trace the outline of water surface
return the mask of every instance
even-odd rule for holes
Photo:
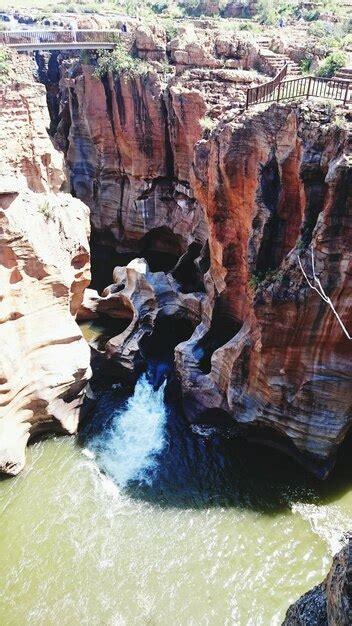
[[[162,386],[155,392],[145,376],[139,382],[133,398],[121,400],[118,388],[102,394],[94,419],[82,433],[81,446],[72,438],[60,438],[36,443],[28,449],[28,464],[21,476],[0,481],[0,543],[1,557],[0,624],[7,626],[39,625],[166,626],[279,625],[290,603],[322,579],[329,567],[332,553],[339,548],[341,535],[350,528],[352,501],[347,459],[342,460],[332,479],[320,484],[278,453],[221,437],[210,429],[190,429],[180,415],[164,406]]]

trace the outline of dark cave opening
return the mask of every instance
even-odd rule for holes
[[[168,272],[174,268],[180,257],[185,251],[185,247],[182,242],[182,238],[178,235],[174,234],[172,230],[166,226],[162,226],[151,230],[139,241],[138,245],[141,255],[147,260],[150,270],[153,272],[161,271]]]
[[[176,346],[180,343],[189,339],[195,329],[195,325],[188,317],[177,315],[165,315],[158,313],[153,330],[150,334],[145,334],[140,343],[140,348],[141,354],[147,365],[148,375],[154,387],[158,388],[168,375],[172,375],[174,371],[174,351]],[[178,395],[179,389],[174,380],[172,393]]]
[[[261,244],[258,253],[255,271],[256,274],[264,275],[269,271],[276,269],[281,261],[278,257],[278,252],[281,248],[280,243],[283,236],[285,222],[278,214],[278,208],[281,186],[278,164],[275,154],[271,158],[262,169],[261,180],[261,191],[263,201],[270,213],[267,221],[264,226]]]
[[[113,271],[116,266],[125,266],[139,254],[135,253],[124,253],[120,254],[116,252],[115,246],[116,242],[112,234],[108,232],[102,234],[95,233],[93,229],[91,236],[90,244],[91,258],[91,271],[92,277],[91,279],[90,288],[97,290],[99,294],[109,285],[113,283]]]
[[[164,315],[159,313],[156,319],[152,333],[144,335],[140,343],[141,351],[144,358],[149,359],[158,359],[160,360],[172,358],[173,360],[175,346],[184,341],[190,338],[194,330],[195,326],[194,322],[185,316],[175,315]]]
[[[187,250],[181,237],[175,234],[167,227],[160,227],[151,230],[139,240],[135,242],[135,250],[129,250],[122,252],[115,251],[117,243],[111,232],[97,233],[93,229],[90,242],[92,277],[90,287],[101,293],[104,288],[112,283],[113,270],[117,266],[125,266],[137,257],[143,257],[147,262],[151,272],[170,272],[179,283],[183,293],[188,293],[196,291],[204,292],[203,276],[204,270],[208,268],[209,262],[207,244],[202,248],[201,244],[196,242],[191,243]]]
[[[325,173],[321,171],[320,165],[316,168],[311,169],[302,176],[305,185],[306,205],[304,220],[301,230],[301,240],[304,246],[308,247],[312,240],[313,232],[317,222],[319,214],[323,210],[327,186],[325,182]]]
[[[241,322],[235,320],[227,314],[226,307],[222,305],[221,298],[219,296],[215,303],[210,327],[208,332],[199,341],[195,349],[196,355],[199,359],[199,368],[205,375],[211,372],[211,359],[212,355],[217,349],[225,344],[238,333],[242,326]]]
[[[200,267],[195,262],[201,254],[202,248],[201,244],[196,242],[192,242],[185,253],[180,258],[173,270],[171,272],[173,276],[179,283],[181,287],[181,291],[184,293],[201,292],[205,291],[203,279],[203,274]]]

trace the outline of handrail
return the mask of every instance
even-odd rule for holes
[[[288,63],[285,63],[281,69],[275,77],[270,81],[262,85],[255,87],[248,88],[247,92],[246,103],[246,108],[253,104],[268,102],[272,101],[270,98],[284,78],[286,77],[288,69]]]
[[[103,43],[115,43],[117,38],[124,34],[119,30],[114,29],[98,30],[73,30],[34,30],[12,31],[0,31],[0,44],[10,47],[15,47],[19,45],[38,45],[48,43],[74,43],[72,44],[96,42]]]
[[[247,89],[246,108],[253,104],[287,100],[303,97],[321,97],[341,101],[345,106],[349,98],[350,86],[350,81],[343,79],[318,77],[314,76],[305,76],[282,80],[287,76],[280,77],[282,69],[277,76],[266,84]]]

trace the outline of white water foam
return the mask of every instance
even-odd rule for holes
[[[95,438],[91,444],[96,454],[97,461],[101,469],[113,478],[120,487],[125,487],[129,481],[134,480],[150,483],[156,467],[156,458],[165,445],[164,429],[166,420],[166,414],[164,402],[164,396],[165,382],[156,392],[144,374],[136,384],[135,390],[124,409],[119,409],[114,416],[112,431],[108,438]]]
[[[339,506],[333,505],[318,505],[307,503],[296,503],[292,505],[292,512],[299,515],[304,519],[308,521],[313,532],[320,536],[327,544],[332,555],[334,555],[341,549],[346,541],[346,535],[350,530],[351,522],[351,518],[343,512]]]

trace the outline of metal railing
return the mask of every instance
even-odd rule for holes
[[[40,44],[71,43],[76,46],[80,43],[115,43],[122,34],[120,30],[57,30],[53,31],[45,30],[28,30],[26,31],[0,31],[0,44],[15,48],[22,45],[27,45],[40,46]]]
[[[350,82],[342,79],[328,78],[309,76],[287,79],[287,63],[273,80],[257,87],[247,89],[246,108],[252,105],[260,103],[268,103],[278,101],[289,100],[302,97],[320,97],[340,101],[345,104],[349,101]]]

